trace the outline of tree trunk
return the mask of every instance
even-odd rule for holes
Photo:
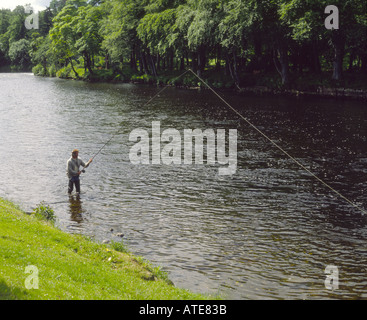
[[[206,49],[204,45],[200,46],[197,53],[198,61],[198,68],[197,73],[200,78],[202,76],[202,72],[205,70],[206,60]]]
[[[259,37],[257,33],[254,37],[254,50],[255,54],[254,61],[254,70],[259,70],[261,69],[262,55],[262,42],[260,37]]]
[[[47,70],[47,60],[45,57],[43,60],[43,67],[46,72]]]
[[[161,58],[160,54],[157,54],[157,57],[156,58],[157,60],[156,67],[158,73],[161,69]]]
[[[216,59],[216,65],[215,69],[218,73],[220,71],[221,65],[221,46],[219,45],[217,46]]]
[[[136,55],[135,52],[135,47],[134,45],[131,51],[130,58],[130,68],[135,71],[137,71]]]
[[[174,67],[174,54],[172,50],[170,50],[169,53],[169,70],[172,71]]]
[[[142,71],[146,74],[149,74],[149,70],[147,65],[145,53],[141,50],[140,49],[140,53],[141,59],[140,57],[142,67]]]
[[[280,65],[280,72],[282,81],[282,85],[286,88],[290,87],[289,86],[289,63],[288,50],[285,44],[281,43],[278,48],[279,59]]]
[[[315,39],[312,43],[312,50],[311,55],[312,53],[311,70],[313,72],[319,74],[321,73],[321,66],[319,57],[319,53],[318,44],[316,40]]]
[[[361,71],[367,73],[367,54],[362,54],[360,58],[361,58]]]
[[[234,48],[233,53],[233,74],[235,83],[238,87],[239,83],[238,71],[237,64],[237,60],[236,51]]]
[[[108,53],[106,53],[105,56],[105,69],[108,70],[110,66],[110,57]]]
[[[79,75],[74,68],[72,60],[72,58],[69,58],[70,63],[73,71],[78,79],[80,79],[80,76]]]
[[[194,53],[192,53],[192,70],[195,72],[199,71],[198,70],[197,55]]]
[[[238,87],[238,77],[236,63],[237,65],[236,59],[236,55],[234,50],[232,54],[232,60],[227,52],[226,59],[226,73],[230,75],[232,79]]]
[[[350,73],[353,69],[353,64],[356,56],[355,51],[356,50],[352,49],[349,56],[349,65],[348,70]]]
[[[94,73],[91,66],[91,59],[87,52],[84,53],[84,57],[87,67],[87,68],[91,75],[95,74]]]
[[[232,73],[231,63],[229,57],[228,53],[226,56],[226,63],[225,74],[227,75],[229,74],[234,81],[233,71]]]
[[[185,60],[183,56],[182,56],[180,60],[180,71],[183,71],[185,68]]]
[[[150,59],[149,58],[151,67],[152,70],[152,73],[154,77],[157,77],[157,72],[155,63],[152,55],[149,53],[148,55]]]
[[[332,43],[334,50],[333,68],[333,72],[332,79],[337,81],[342,80],[343,67],[344,49],[344,38],[340,30],[332,30]]]

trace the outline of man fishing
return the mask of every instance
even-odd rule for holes
[[[84,169],[88,167],[93,160],[94,159],[90,159],[86,165],[83,160],[82,160],[78,157],[79,153],[79,150],[75,149],[72,151],[72,155],[71,157],[67,162],[67,174],[69,179],[68,192],[69,196],[72,192],[75,184],[76,191],[79,195],[80,193],[80,176],[83,171],[84,173]],[[80,171],[79,169],[81,165],[84,168]]]

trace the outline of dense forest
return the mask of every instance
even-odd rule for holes
[[[177,76],[189,67],[216,87],[272,86],[282,88],[296,88],[312,89],[320,85],[347,86],[357,88],[367,88],[367,5],[365,0],[333,0],[332,4],[339,8],[339,29],[328,30],[324,23],[327,16],[325,9],[331,2],[323,0],[81,0],[52,0],[49,7],[39,13],[37,28],[27,28],[24,22],[30,14],[22,5],[12,10],[0,9],[0,71],[33,71],[35,75],[94,80],[137,81],[191,85],[198,82],[193,75],[181,79]]]

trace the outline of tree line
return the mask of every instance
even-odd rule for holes
[[[238,86],[249,84],[256,75],[276,74],[282,87],[289,87],[298,76],[326,74],[333,81],[343,81],[345,74],[351,73],[362,76],[367,74],[367,13],[365,0],[334,0],[333,4],[339,8],[339,29],[329,30],[325,28],[325,8],[329,3],[325,0],[89,0],[52,0],[49,7],[39,13],[39,28],[30,30],[25,27],[24,22],[28,15],[21,5],[12,10],[0,9],[0,70],[31,70],[40,75],[82,78],[97,78],[102,75],[116,80],[136,76],[154,78],[176,74],[188,68],[193,69],[200,76],[211,74],[226,77]]]

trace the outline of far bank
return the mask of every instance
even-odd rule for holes
[[[360,73],[345,73],[343,81],[332,81],[329,73],[311,74],[313,73],[293,74],[291,84],[287,87],[282,86],[280,75],[276,73],[248,73],[242,74],[238,82],[234,82],[230,75],[210,69],[204,71],[201,77],[206,83],[202,83],[199,79],[189,72],[183,76],[186,70],[176,70],[171,72],[163,71],[156,76],[146,74],[136,73],[127,66],[122,72],[111,69],[106,69],[101,67],[94,69],[92,74],[86,70],[81,66],[73,66],[69,65],[57,71],[45,69],[40,64],[32,69],[33,74],[38,76],[77,80],[92,82],[133,83],[157,86],[170,86],[188,89],[206,89],[207,85],[216,90],[248,95],[269,96],[318,97],[336,99],[350,99],[363,101],[367,101],[367,75]]]

